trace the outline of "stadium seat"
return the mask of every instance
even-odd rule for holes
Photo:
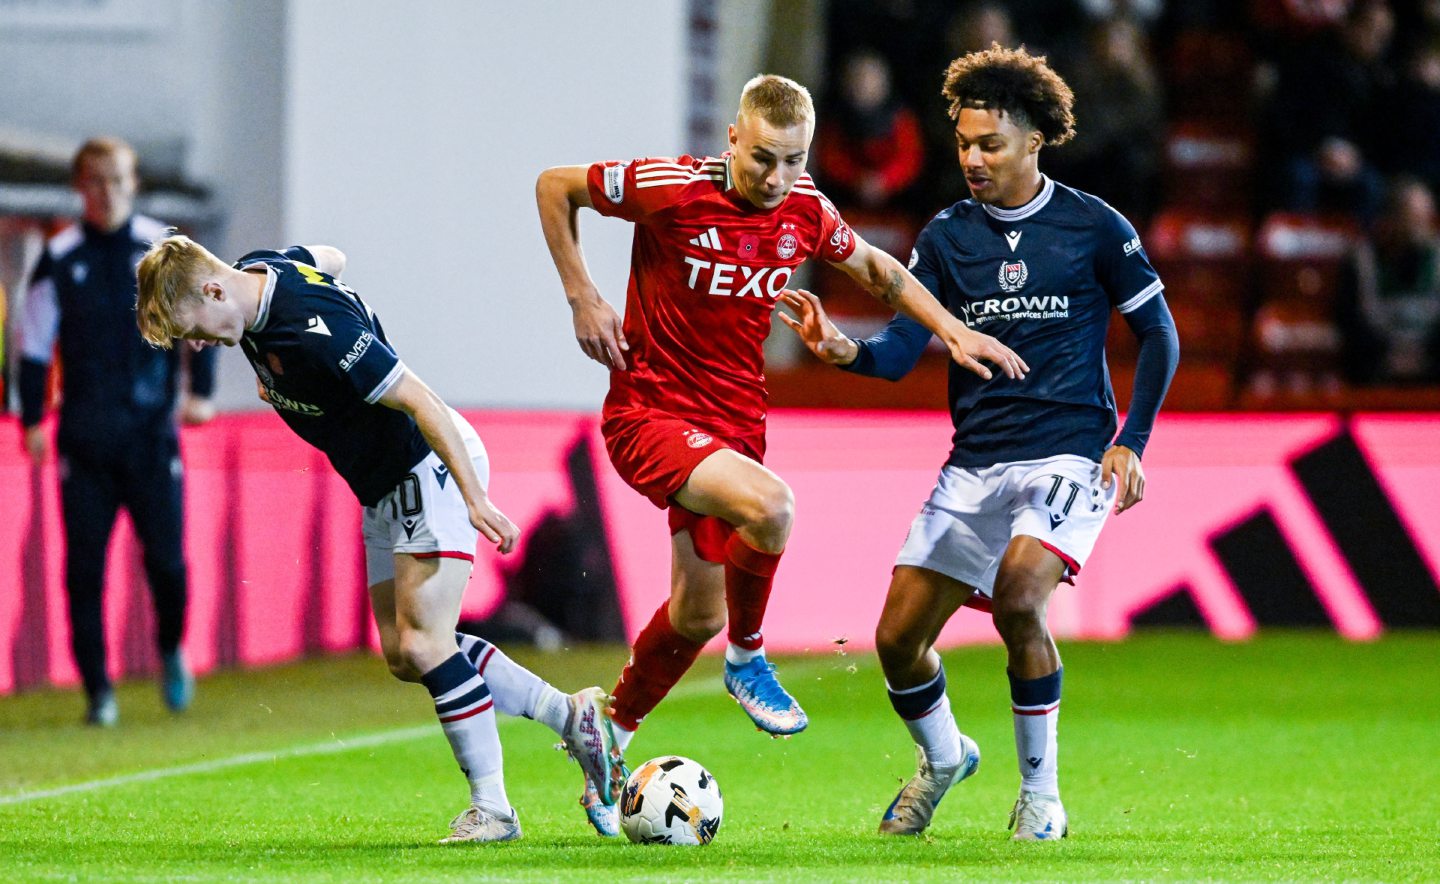
[[[1256,154],[1254,133],[1247,126],[1198,118],[1180,119],[1172,125],[1165,139],[1162,184],[1165,202],[1170,206],[1217,210],[1242,210],[1248,207],[1253,194],[1253,168]]]
[[[1177,303],[1190,305],[1242,310],[1248,305],[1251,279],[1250,254],[1251,229],[1248,219],[1242,213],[1221,213],[1170,208],[1158,214],[1152,224],[1145,241],[1146,250],[1166,286],[1167,298],[1173,308]]]
[[[1316,406],[1331,404],[1343,391],[1335,370],[1342,339],[1336,323],[1336,299],[1343,275],[1344,265],[1361,233],[1353,220],[1348,218],[1274,212],[1263,221],[1257,238],[1259,301],[1250,330],[1254,357],[1246,384],[1246,400],[1257,405],[1299,398]]]

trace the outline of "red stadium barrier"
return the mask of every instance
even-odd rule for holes
[[[1332,416],[1163,416],[1146,456],[1148,496],[1138,508],[1112,519],[1075,587],[1060,589],[1050,611],[1057,635],[1111,640],[1148,625],[1191,625],[1239,639],[1264,626],[1320,626],[1363,640],[1387,629],[1440,626],[1440,415]],[[269,414],[243,414],[184,431],[192,608],[186,645],[199,672],[227,665],[260,665],[375,643],[364,595],[358,506],[328,465]],[[771,649],[824,651],[843,638],[850,649],[870,647],[894,555],[947,450],[950,427],[943,413],[781,412],[771,415],[769,464],[794,487],[798,520],[765,624]],[[525,529],[549,514],[576,511],[576,489],[598,485],[599,527],[610,555],[602,580],[614,580],[626,629],[632,635],[667,594],[670,563],[664,516],[620,482],[606,462],[593,415],[472,411],[469,415],[491,452],[493,499]],[[0,447],[0,474],[8,518],[0,521],[0,694],[42,684],[74,684],[62,586],[63,552],[54,464],[34,472],[15,443]],[[128,526],[122,525],[111,548],[106,601],[112,671],[134,676],[154,671],[148,602]],[[522,560],[481,551],[465,607],[466,617],[483,617],[498,605]],[[944,643],[994,641],[987,616],[963,610],[941,636]],[[12,418],[0,425],[0,438],[20,438]],[[543,562],[547,550],[521,550]]]

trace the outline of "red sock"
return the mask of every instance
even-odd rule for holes
[[[726,560],[724,569],[728,618],[728,641],[747,650],[758,650],[763,644],[761,633],[763,620],[775,573],[782,554],[761,552],[748,545],[737,533],[731,535],[725,546]]]
[[[668,693],[693,664],[703,647],[703,643],[694,642],[677,633],[670,622],[667,599],[659,608],[635,641],[630,661],[625,667],[613,692],[612,721],[628,730],[635,730],[641,721]]]

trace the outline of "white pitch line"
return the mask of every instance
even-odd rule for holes
[[[251,764],[338,753],[417,739],[437,734],[433,723],[309,744],[271,751],[256,752],[165,768],[158,768],[44,789],[30,790],[0,796],[0,807],[20,804],[68,795],[196,774],[202,774]],[[714,692],[717,681],[705,680],[682,685],[670,692],[669,697],[680,698]],[[792,667],[793,674],[808,673],[813,667],[801,665]],[[520,719],[504,716],[496,722],[502,726]]]
[[[265,752],[257,752],[172,767],[153,769],[46,789],[26,791],[0,796],[0,806],[13,805],[78,793],[195,774],[202,774],[239,766],[310,756],[332,754],[416,739],[436,734],[435,724],[400,729]]]

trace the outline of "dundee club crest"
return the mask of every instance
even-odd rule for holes
[[[1003,262],[998,273],[998,284],[1002,291],[1009,292],[1019,291],[1024,285],[1028,278],[1028,268],[1023,260],[1012,262]]]

